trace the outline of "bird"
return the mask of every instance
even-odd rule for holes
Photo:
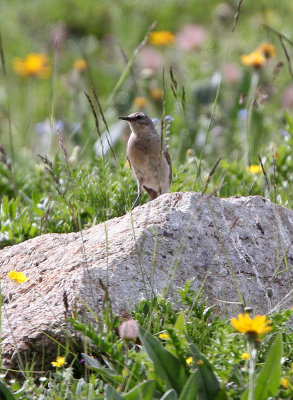
[[[131,133],[127,145],[127,159],[133,174],[137,181],[137,197],[132,206],[133,210],[142,194],[143,188],[153,200],[160,195],[169,192],[172,179],[172,166],[170,156],[164,143],[162,143],[161,136],[158,134],[152,121],[144,112],[135,112],[125,117],[119,117],[119,119],[127,121],[131,129]]]

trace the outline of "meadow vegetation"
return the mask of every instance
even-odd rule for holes
[[[158,129],[164,136],[173,164],[173,180],[170,191],[195,191],[220,197],[261,195],[275,203],[292,209],[293,171],[293,68],[291,62],[293,52],[292,1],[182,1],[168,0],[156,1],[99,2],[92,0],[30,0],[9,0],[0,2],[0,249],[51,231],[61,233],[77,231],[128,212],[136,195],[136,185],[125,156],[128,127],[118,117],[140,109],[158,120]],[[75,316],[69,322],[84,337],[84,348],[76,350],[76,346],[57,347],[51,370],[35,371],[32,364],[18,373],[19,379],[5,378],[7,371],[1,369],[0,396],[7,399],[222,399],[293,399],[293,357],[292,310],[275,310],[265,321],[244,315],[244,321],[235,325],[216,316],[201,296],[190,289],[190,282],[180,292],[182,306],[179,310],[160,297],[142,301],[125,316],[113,315],[107,306],[97,317],[97,325],[87,325]],[[130,319],[139,322],[133,337],[123,337],[118,326]],[[144,193],[140,203],[148,200]]]

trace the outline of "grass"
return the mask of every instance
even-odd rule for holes
[[[189,190],[221,197],[261,195],[275,203],[292,209],[293,169],[292,150],[293,146],[292,87],[292,43],[292,2],[280,1],[220,3],[216,1],[184,1],[138,2],[134,0],[119,4],[112,0],[103,3],[85,0],[81,8],[79,1],[36,0],[22,2],[15,0],[0,3],[1,29],[0,138],[0,248],[18,243],[44,233],[77,231],[128,212],[136,195],[136,185],[125,159],[126,132],[117,124],[118,118],[140,108],[153,117],[161,118],[164,113],[174,118],[165,132],[173,165],[172,192]],[[173,389],[187,391],[210,380],[219,398],[246,399],[245,391],[249,383],[249,362],[240,358],[247,349],[247,340],[206,306],[199,293],[191,293],[188,282],[180,293],[183,302],[179,311],[170,303],[159,298],[138,303],[130,315],[141,325],[140,342],[126,344],[116,332],[123,318],[112,314],[109,307],[104,309],[103,324],[88,326],[76,318],[70,321],[84,340],[84,349],[76,348],[68,343],[66,352],[58,348],[68,361],[65,367],[32,373],[33,365],[26,367],[24,381],[7,379],[0,389],[8,399],[7,386],[15,398],[82,399],[150,398],[145,393],[153,393],[154,398],[161,398],[169,390],[168,398],[176,398]],[[293,312],[276,310],[271,316],[273,329],[265,335],[258,351],[254,375],[258,386],[266,373],[265,366],[273,371],[270,398],[292,398],[292,331],[288,324]],[[44,80],[38,75],[23,77],[13,69],[15,57],[24,59],[30,53],[47,53],[52,73]],[[240,57],[258,47],[263,42],[273,43],[277,54],[258,69],[241,64]],[[174,45],[156,46],[147,41],[150,30],[169,30],[178,38]],[[169,364],[157,364],[156,353],[174,361],[182,373],[182,387],[164,377]],[[197,44],[191,44],[185,30],[189,24],[196,24]],[[88,369],[80,361],[82,352],[94,355],[93,361],[87,360]],[[207,370],[196,364],[196,357],[210,360]],[[159,343],[153,339],[164,331],[170,338]],[[76,69],[74,62],[80,59],[86,60],[86,68]],[[203,393],[200,386],[198,398],[215,398],[216,394]],[[148,384],[132,394],[128,393],[145,380]],[[270,361],[270,356],[277,360],[283,350],[282,364]],[[186,365],[186,359],[192,355],[194,360],[190,367]],[[148,197],[144,194],[140,200],[143,204]],[[278,338],[281,331],[282,345]],[[118,141],[113,135],[118,132]]]
[[[75,318],[69,318],[74,330],[83,336],[83,348],[63,346],[59,348],[58,354],[65,358],[66,364],[55,368],[55,372],[49,371],[33,372],[29,370],[24,371],[26,378],[22,385],[18,379],[5,382],[16,399],[27,399],[31,396],[44,396],[49,399],[110,399],[113,394],[122,396],[117,398],[131,398],[131,392],[140,389],[134,398],[140,399],[160,399],[168,390],[175,388],[178,395],[182,389],[178,380],[179,369],[184,375],[182,386],[186,385],[191,376],[198,370],[202,377],[197,383],[207,398],[199,394],[199,398],[214,399],[216,395],[236,399],[244,398],[249,379],[249,361],[244,359],[243,353],[247,353],[249,343],[246,335],[239,333],[213,313],[213,307],[207,307],[202,299],[193,300],[195,293],[191,290],[189,281],[179,292],[182,301],[179,309],[169,302],[158,297],[154,297],[151,303],[145,299],[138,303],[132,313],[124,316],[115,316],[106,309],[99,319],[99,324],[86,324]],[[292,332],[286,327],[292,315],[292,309],[287,311],[271,314],[272,330],[262,338],[262,343],[258,342],[258,355],[255,371],[257,377],[265,373],[265,365],[271,372],[271,394],[272,398],[291,398],[292,372]],[[138,339],[127,341],[119,338],[118,329],[124,318],[133,318],[142,326]],[[142,385],[153,385],[150,398]],[[174,371],[169,365],[170,359],[178,365]],[[275,360],[283,355],[282,366]],[[273,351],[274,359],[270,361],[268,354]],[[280,381],[281,377],[288,380],[290,386],[286,387],[286,381]],[[275,344],[280,338],[279,332],[282,332],[282,342]],[[202,369],[203,362],[208,366],[208,370]],[[169,377],[164,379],[166,371]],[[191,357],[190,363],[185,361]]]

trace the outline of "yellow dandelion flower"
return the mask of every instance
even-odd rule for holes
[[[51,362],[52,365],[58,368],[62,367],[66,362],[66,361],[65,357],[59,356],[56,359],[56,361]]]
[[[267,316],[256,315],[252,320],[248,313],[244,313],[246,314],[240,314],[238,315],[238,319],[234,318],[232,318],[231,323],[233,327],[237,330],[242,333],[250,334],[254,334],[261,335],[271,330],[273,328],[267,324],[271,323],[271,320],[267,320]]]
[[[159,333],[159,338],[162,339],[166,339],[170,338],[170,335],[166,333],[161,333],[160,335]]]
[[[73,68],[78,71],[82,71],[86,69],[87,69],[88,65],[86,61],[83,59],[78,59],[74,61]]]
[[[276,51],[275,46],[269,43],[262,43],[259,48],[260,52],[261,50],[262,52],[266,59],[275,57]]]
[[[163,95],[163,90],[159,88],[153,88],[150,90],[150,94],[153,100],[157,101],[162,99]]]
[[[19,75],[23,77],[36,77],[45,79],[49,77],[51,73],[51,67],[49,63],[49,58],[45,54],[37,53],[29,53],[25,59],[15,58],[13,62],[13,68],[15,72]]]
[[[247,171],[253,174],[257,174],[261,172],[262,170],[261,166],[256,164],[254,164],[250,165],[248,168],[247,166]]]
[[[200,366],[204,364],[204,361],[202,360],[200,360],[195,363],[199,366]]]
[[[257,69],[259,68],[265,63],[266,59],[263,53],[263,52],[258,49],[247,55],[242,55],[241,57],[241,61],[244,65],[253,67]]]
[[[164,46],[172,44],[175,40],[175,36],[169,31],[165,31],[161,30],[163,31],[157,31],[151,32],[150,36],[149,37],[149,42],[154,45],[159,46]]]
[[[186,365],[189,366],[193,361],[193,357],[192,356],[186,359]]]
[[[13,270],[8,273],[8,278],[20,284],[25,282],[28,281],[29,278],[24,274],[22,272],[18,272],[14,270]]]
[[[251,357],[249,353],[245,352],[244,351],[241,355],[241,359],[246,360],[250,359]]]
[[[289,385],[289,379],[287,378],[282,378],[281,381],[281,385],[284,389],[288,389]]]
[[[147,99],[145,97],[139,96],[137,98],[136,96],[134,100],[133,101],[133,105],[137,107],[138,108],[145,108],[147,104]]]

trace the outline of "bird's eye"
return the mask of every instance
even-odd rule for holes
[[[136,119],[141,119],[143,117],[140,115],[138,115],[137,114]]]

